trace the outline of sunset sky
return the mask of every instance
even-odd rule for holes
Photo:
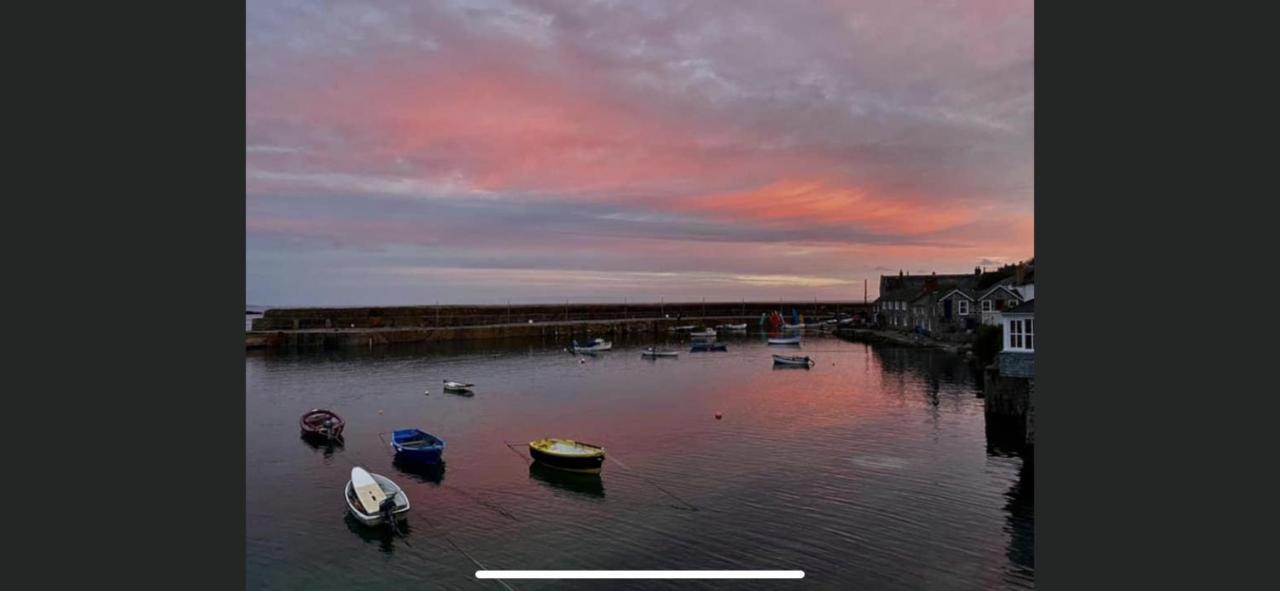
[[[247,303],[258,305],[340,305],[583,301],[816,298],[862,300],[864,278],[874,299],[880,273],[965,272],[1033,256],[1033,4],[1029,1],[554,1],[380,1],[248,0],[246,121]]]

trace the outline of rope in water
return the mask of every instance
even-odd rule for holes
[[[489,570],[468,552],[460,546],[446,533],[440,530],[439,536],[443,538],[448,544],[465,557],[479,570]],[[436,525],[424,515],[420,517],[430,527],[437,529]],[[493,579],[500,583],[505,588],[509,591],[515,591],[512,587],[500,579]]]
[[[606,459],[621,467],[624,471],[624,473],[635,477],[651,485],[668,496],[683,504],[685,506],[667,505],[670,507],[680,510],[699,511],[698,507],[667,490],[654,481],[637,473],[628,466],[616,458],[611,455],[606,454]],[[514,445],[509,442],[504,440],[504,444],[514,453],[522,459],[531,461],[520,453]]]
[[[651,485],[668,496],[683,504],[684,507],[670,505],[670,507],[678,510],[699,511],[698,507],[669,491],[654,481],[632,470],[620,461],[610,455],[605,457],[622,468],[625,474],[631,475]]]

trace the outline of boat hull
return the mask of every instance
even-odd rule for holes
[[[642,357],[651,358],[674,358],[679,356],[677,352],[647,352],[642,352]]]
[[[404,463],[435,464],[440,463],[445,446],[445,442],[439,438],[418,430],[398,430],[392,434],[391,446],[396,460]],[[434,440],[436,444],[423,446],[409,444],[415,440],[419,440],[424,436]]]
[[[773,355],[773,361],[775,365],[808,368],[813,364],[813,359],[806,357],[796,358]]]
[[[377,474],[369,474],[389,496],[394,496],[397,508],[392,511],[392,517],[398,521],[403,521],[407,519],[407,513],[411,507],[407,496],[401,488],[389,479]],[[356,507],[352,500],[353,483],[349,480],[344,490],[349,512],[356,520],[367,526],[375,526],[386,522],[381,514],[372,515],[365,513],[360,509]]]
[[[600,474],[605,459],[603,453],[592,456],[565,456],[547,453],[531,445],[530,452],[534,460],[548,467],[566,471],[593,474]]]
[[[324,409],[314,409],[302,415],[299,420],[299,425],[302,436],[307,439],[323,441],[340,442],[345,425],[345,421],[334,412]],[[325,423],[326,419],[330,422]]]

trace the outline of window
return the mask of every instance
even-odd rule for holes
[[[1014,298],[1015,299],[1010,299],[1007,304],[1007,308],[1012,308],[1018,306],[1020,303],[1018,299]]]
[[[993,311],[993,300],[984,300],[981,302],[982,312],[989,312]]]
[[[969,315],[969,302],[966,300],[958,300],[957,304],[958,310],[959,315]]]
[[[1024,320],[1011,320],[1009,324],[1010,328],[1009,333],[1008,349],[1012,349],[1034,351],[1033,319],[1026,319]]]

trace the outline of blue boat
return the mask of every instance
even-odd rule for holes
[[[723,343],[705,342],[696,342],[692,344],[691,352],[702,352],[723,351],[727,351],[727,344]]]
[[[446,443],[439,438],[418,429],[401,429],[393,432],[390,444],[394,451],[397,460],[426,464],[434,464],[439,463]]]

